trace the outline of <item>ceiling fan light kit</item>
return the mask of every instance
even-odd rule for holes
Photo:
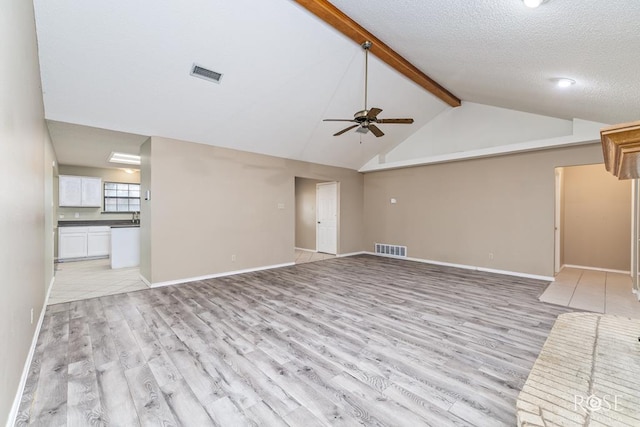
[[[536,8],[543,4],[547,2],[549,0],[523,0],[524,5],[530,8]]]
[[[365,51],[365,74],[364,105],[364,109],[355,113],[353,119],[325,119],[322,121],[340,121],[357,123],[334,134],[333,136],[339,136],[355,128],[357,133],[365,134],[370,131],[377,137],[381,137],[385,134],[375,125],[380,123],[389,124],[409,124],[413,123],[413,118],[387,119],[378,119],[377,116],[383,110],[377,107],[367,108],[368,84],[368,58],[369,50],[373,44],[369,41],[365,41],[361,46]]]
[[[575,84],[576,82],[575,80],[568,78],[555,78],[557,79],[552,79],[559,88],[567,88]]]

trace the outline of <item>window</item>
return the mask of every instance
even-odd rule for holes
[[[104,182],[104,212],[135,212],[140,211],[140,184]]]

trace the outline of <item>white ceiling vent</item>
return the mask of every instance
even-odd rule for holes
[[[222,74],[208,69],[200,66],[196,64],[193,64],[190,74],[193,76],[217,83],[220,83],[221,77],[222,79]]]

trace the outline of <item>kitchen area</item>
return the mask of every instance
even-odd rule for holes
[[[148,288],[139,276],[140,252],[140,178],[138,168],[104,168],[81,166],[59,165],[58,175],[54,180],[54,207],[57,223],[54,232],[55,279],[49,298],[49,305]]]

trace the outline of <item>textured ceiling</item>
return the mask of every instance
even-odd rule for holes
[[[640,35],[640,1],[564,0],[550,0],[535,10],[525,7],[521,0],[431,0],[414,1],[360,0],[331,0],[333,4],[363,26],[370,29],[396,51],[463,100],[568,119],[575,118],[606,123],[614,123],[637,120],[640,114]],[[567,77],[576,80],[577,84],[566,90],[558,90],[549,80],[558,77]]]
[[[373,57],[370,63],[369,105],[384,108],[379,117],[414,117],[416,124],[380,126],[387,135],[382,138],[352,133],[331,137],[344,124],[321,122],[326,117],[348,118],[363,105],[363,56],[361,48],[290,0],[202,0],[157,2],[152,0],[93,2],[75,0],[35,1],[46,119],[141,135],[157,135],[295,159],[358,169],[379,152],[388,152],[449,107]],[[525,8],[520,0],[425,0],[421,1],[333,0],[334,4],[462,100],[568,119],[575,118],[611,123],[637,119],[640,109],[640,80],[636,77],[640,64],[640,39],[637,35],[637,24],[640,20],[640,1],[617,2],[552,0],[535,10]],[[188,75],[193,62],[225,74],[219,86]],[[560,92],[548,79],[562,76],[574,78],[578,84]],[[69,163],[57,147],[66,137],[61,126],[53,137],[60,163]]]

